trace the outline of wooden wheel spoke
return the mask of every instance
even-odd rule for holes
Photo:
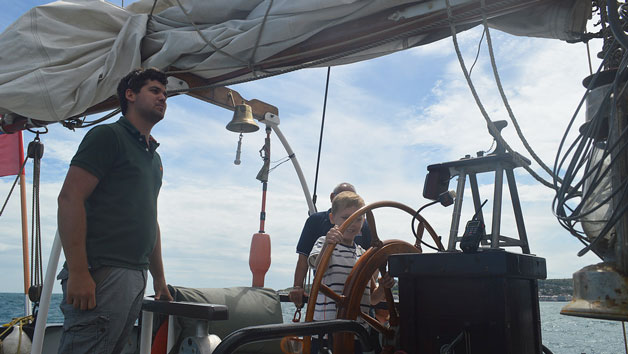
[[[363,312],[360,312],[359,315],[362,318],[372,327],[380,333],[384,334],[387,338],[391,338],[395,336],[395,331],[386,327],[378,321],[378,320]]]
[[[394,298],[391,289],[385,289],[386,302],[387,302],[389,314],[389,322],[391,326],[397,326],[399,321],[398,314],[395,307]]]
[[[321,284],[320,289],[321,292],[336,302],[338,307],[344,306],[344,305],[346,301],[346,297],[333,291],[333,290],[324,284]]]
[[[366,218],[371,234],[371,245],[374,246],[380,246],[381,242],[377,233],[377,229],[375,221],[374,216],[371,210],[366,211]]]
[[[417,238],[420,240],[422,240],[423,234],[425,230],[425,226],[423,222],[419,223],[417,230]]]

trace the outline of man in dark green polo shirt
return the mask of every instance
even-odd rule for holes
[[[72,160],[58,200],[58,227],[66,259],[64,267],[58,277],[61,281],[64,297],[61,306],[64,316],[64,330],[59,349],[59,353],[117,353],[121,352],[139,314],[146,284],[147,268],[151,273],[156,298],[172,300],[166,285],[161,254],[160,230],[157,220],[157,198],[161,186],[163,170],[160,157],[156,150],[159,144],[150,135],[151,128],[164,117],[166,106],[166,89],[167,79],[164,73],[156,69],[137,69],[128,74],[118,85],[118,95],[123,116],[115,123],[97,126],[87,133]]]

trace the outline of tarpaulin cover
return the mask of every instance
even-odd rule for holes
[[[0,35],[0,113],[13,113],[43,121],[59,121],[78,114],[113,95],[118,81],[133,68],[154,66],[162,69],[170,67],[189,71],[206,79],[248,68],[310,38],[323,30],[388,10],[391,23],[404,16],[425,16],[445,8],[445,1],[389,0],[159,0],[152,11],[154,0],[143,0],[122,8],[101,0],[66,0],[35,7],[21,17]],[[570,39],[583,31],[592,4],[586,0],[546,0],[519,12],[490,20],[490,25],[514,34],[563,39]],[[441,28],[439,33],[427,33],[391,42],[329,62],[325,66],[364,60],[430,42],[448,35]],[[451,0],[452,7],[478,2],[474,0]],[[460,25],[462,31],[478,23]],[[250,70],[239,77],[255,76]]]

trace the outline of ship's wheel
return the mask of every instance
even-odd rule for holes
[[[390,342],[395,338],[399,320],[391,290],[385,289],[386,300],[390,315],[388,328],[374,318],[360,310],[360,302],[367,285],[375,271],[386,272],[386,266],[389,255],[401,253],[421,253],[421,239],[426,229],[440,251],[445,250],[437,234],[431,226],[422,216],[417,214],[416,217],[419,223],[415,245],[399,240],[388,240],[383,242],[379,239],[372,210],[384,207],[392,207],[405,211],[414,217],[417,211],[401,203],[390,201],[380,201],[362,207],[353,214],[340,226],[339,231],[343,233],[350,224],[359,216],[365,214],[371,233],[372,247],[359,258],[345,282],[343,293],[339,295],[322,283],[324,272],[317,272],[311,287],[305,321],[312,322],[318,293],[322,292],[336,302],[338,319],[356,320],[358,315]],[[333,353],[354,353],[354,335],[350,333],[338,333],[333,336]],[[334,247],[328,247],[320,255],[319,269],[327,269]],[[311,353],[311,337],[305,337],[304,342],[303,353]],[[382,353],[393,353],[394,347],[385,344]]]

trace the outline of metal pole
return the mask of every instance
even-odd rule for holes
[[[153,313],[149,311],[142,311],[142,316],[140,342],[140,354],[151,354],[151,349],[152,341],[151,343],[152,335]]]
[[[176,317],[173,315],[169,315],[168,318],[168,322],[167,343],[167,353],[170,353],[175,344],[176,340],[175,335],[175,323]]]
[[[492,231],[491,242],[491,248],[495,249],[499,248],[500,224],[501,220],[502,194],[503,188],[503,168],[500,163],[498,163],[495,172],[494,199],[493,205],[492,226],[491,233]]]
[[[466,177],[467,176],[464,170],[459,171],[456,195],[452,216],[452,220],[450,228],[450,232],[448,246],[447,251],[454,251],[457,241],[457,237],[459,224],[461,216],[461,212],[463,199]]]
[[[46,322],[47,324],[47,317],[50,305],[51,296],[60,254],[61,250],[61,243],[58,230],[57,230],[51,251],[42,290],[41,298],[38,316],[36,323],[32,345],[31,354],[40,354],[42,351]]]
[[[472,195],[474,206],[474,210],[477,216],[480,221],[484,222],[483,212],[481,208],[482,207],[482,203],[480,199],[479,190],[477,179],[477,175],[474,173],[469,173],[469,178]]]
[[[512,205],[519,236],[519,238],[522,243],[521,247],[524,254],[530,254],[530,249],[527,237],[523,215],[521,208],[520,201],[517,189],[514,173],[512,169],[506,169],[505,171],[507,178],[509,188],[511,197]]]
[[[305,198],[308,205],[309,214],[316,212],[316,210],[303,173],[295,154],[291,148],[285,137],[279,128],[279,118],[275,115],[270,113],[266,113],[264,123],[270,126],[273,130],[284,147],[293,165],[296,172],[302,188],[304,193]]]

